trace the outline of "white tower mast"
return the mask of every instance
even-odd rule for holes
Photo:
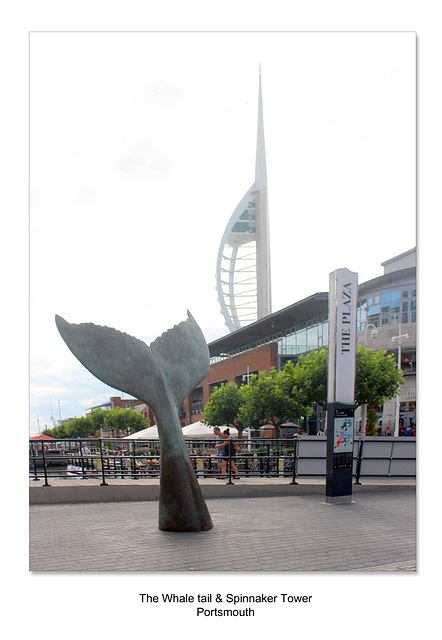
[[[259,77],[258,126],[255,169],[255,181],[236,207],[223,234],[218,255],[216,271],[218,299],[227,325],[231,331],[270,314],[271,308],[270,259],[267,178],[263,118],[261,72],[260,68]]]

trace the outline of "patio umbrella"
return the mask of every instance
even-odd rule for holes
[[[183,434],[185,438],[193,439],[214,438],[213,427],[211,426],[205,425],[200,422],[196,422],[187,426],[183,428]],[[236,428],[229,427],[230,431],[230,435],[233,437],[238,437],[238,432]],[[221,431],[228,427],[223,426],[220,427]]]
[[[132,434],[123,438],[123,439],[128,440],[159,440],[158,430],[156,425],[151,426],[145,429]]]
[[[57,439],[55,438],[47,435],[41,434],[40,435],[29,438],[30,441],[42,441],[40,440],[49,441],[54,441]]]

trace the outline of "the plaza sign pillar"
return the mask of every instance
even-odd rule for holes
[[[329,301],[328,384],[327,419],[327,456],[326,479],[326,503],[342,503],[351,502],[352,496],[353,447],[354,427],[354,395],[356,364],[356,316],[358,291],[357,274],[346,269],[339,269],[330,274]]]

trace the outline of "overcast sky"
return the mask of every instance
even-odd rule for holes
[[[328,291],[328,273],[343,266],[359,273],[359,283],[382,274],[381,262],[415,247],[416,192],[415,187],[415,35],[411,33],[31,33],[30,63],[31,147],[31,317],[31,384],[30,433],[52,426],[51,415],[64,418],[83,415],[86,409],[120,394],[102,384],[83,368],[67,348],[55,327],[55,313],[72,323],[89,322],[111,326],[149,342],[184,318],[189,308],[209,342],[228,332],[219,308],[215,286],[216,257],[223,231],[236,205],[254,181],[259,63],[262,68],[263,105],[268,177],[273,305],[274,312],[318,291]]]

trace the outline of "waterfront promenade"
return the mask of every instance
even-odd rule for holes
[[[138,480],[111,479],[108,486],[100,486],[100,480],[50,479],[51,487],[43,487],[43,481],[30,481],[30,571],[145,571],[314,571],[339,572],[414,571],[416,567],[416,512],[414,479],[364,479],[362,485],[353,486],[353,503],[341,505],[325,504],[325,480],[300,480],[293,486],[287,478],[246,478],[234,481],[234,486],[215,479],[199,480],[215,526],[211,531],[199,533],[172,533],[158,531],[158,479]],[[222,540],[223,554],[215,553],[214,549]]]

